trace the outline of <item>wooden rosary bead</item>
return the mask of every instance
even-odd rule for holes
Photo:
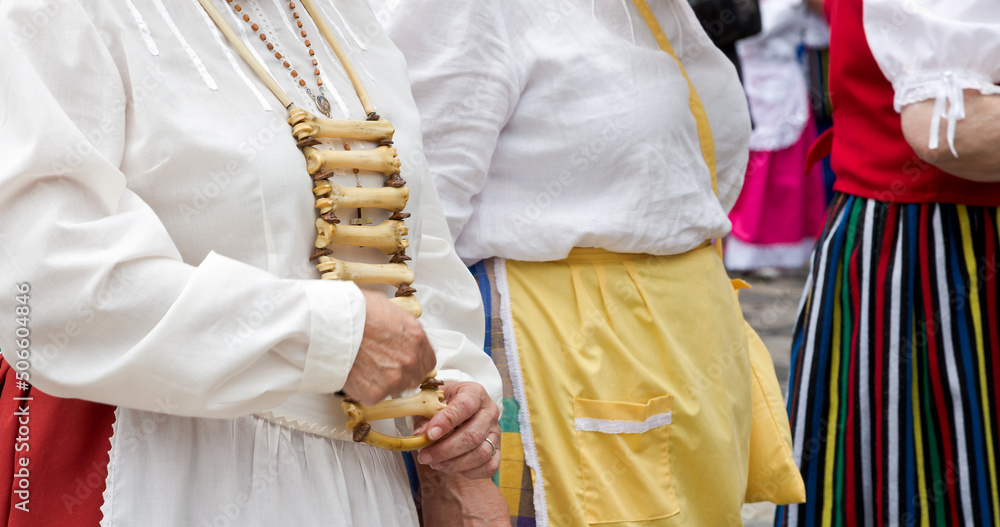
[[[259,37],[261,41],[266,43],[267,50],[275,53],[275,58],[281,62],[283,67],[288,70],[293,80],[297,82],[300,87],[306,88],[307,93],[312,97],[318,109],[328,117],[330,116],[330,105],[322,90],[323,82],[320,76],[321,72],[318,66],[318,61],[315,57],[315,52],[311,47],[311,42],[306,38],[308,34],[305,29],[299,13],[295,10],[296,6],[294,2],[289,2],[289,7],[296,22],[296,26],[300,29],[300,34],[303,39],[314,67],[314,75],[316,79],[316,86],[321,90],[317,96],[307,89],[307,82],[299,76],[298,71],[294,69],[288,60],[284,59],[283,54],[277,50],[275,45],[268,41],[268,37],[259,24],[253,21],[248,13],[243,12],[242,6],[232,0],[226,1],[234,7],[236,12],[242,14],[243,19]]]

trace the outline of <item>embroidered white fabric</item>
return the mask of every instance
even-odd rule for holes
[[[137,26],[149,52],[155,56],[159,54],[157,47],[141,14],[135,7],[131,0],[125,0],[127,6]]]
[[[984,94],[1000,94],[995,84],[1000,81],[1000,3],[993,0],[923,0],[917,3],[910,0],[864,0],[864,19],[865,33],[872,52],[886,78],[892,83],[895,91],[894,107],[899,112],[906,105],[930,99],[935,100],[930,131],[929,148],[938,148],[941,119],[947,120],[947,140],[953,155],[957,155],[954,144],[956,122],[965,118],[963,89],[975,89]]]
[[[236,73],[246,85],[249,90],[254,94],[264,111],[272,111],[269,100],[256,87],[244,71],[241,66],[242,59],[239,59],[231,49],[231,45],[224,38],[210,17],[201,9],[202,15],[202,19],[206,24],[222,51],[226,56],[231,66]],[[197,0],[190,0],[196,7],[201,8]],[[148,33],[147,29],[143,34],[144,39]]]
[[[585,418],[579,417],[575,418],[575,427],[577,431],[596,432],[607,434],[641,434],[660,427],[670,425],[672,420],[672,412],[667,412],[653,415],[642,421],[610,420],[591,418]]]
[[[178,28],[169,12],[164,5],[161,0],[152,0],[153,3],[163,20],[173,33],[179,43],[186,53],[193,66],[195,67],[202,79],[209,88],[213,90],[218,90],[218,85],[212,76],[208,71],[204,63],[198,54],[190,45],[179,28]]]

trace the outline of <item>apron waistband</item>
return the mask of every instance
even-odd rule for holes
[[[561,260],[555,261],[561,263],[607,263],[629,261],[658,256],[642,253],[618,253],[599,248],[581,248],[577,247],[572,249],[567,257]],[[707,241],[688,252],[690,252],[710,246],[711,242]],[[685,253],[681,253],[677,255],[663,255],[662,257],[678,256]]]

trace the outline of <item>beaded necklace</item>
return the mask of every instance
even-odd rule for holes
[[[275,39],[269,39],[268,34],[276,34],[257,3],[252,3],[252,8],[256,17],[260,20],[260,24],[256,23],[237,1],[227,0],[236,12],[242,16],[243,21],[249,24],[251,28],[262,42],[266,43],[266,47],[281,64],[300,87],[304,88],[317,107],[326,117],[330,117],[331,106],[325,95],[321,73],[314,49],[312,49],[310,41],[294,2],[289,2],[288,6],[292,14],[311,59],[315,81],[319,93],[315,95],[307,85],[307,81],[300,77],[298,70],[294,69],[288,59],[287,53],[283,53],[280,46]]]

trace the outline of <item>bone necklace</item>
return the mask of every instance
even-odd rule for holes
[[[317,268],[325,280],[351,280],[358,284],[387,284],[398,287],[393,302],[417,317],[421,314],[420,304],[413,295],[413,271],[405,264],[408,228],[403,223],[409,214],[403,212],[410,192],[400,174],[401,164],[392,145],[394,128],[390,122],[378,116],[356,71],[312,0],[300,1],[334,52],[352,83],[367,116],[367,121],[337,120],[317,117],[295,106],[289,97],[243,43],[209,0],[198,1],[244,60],[288,111],[292,134],[306,159],[307,171],[314,182],[317,238],[311,260],[318,260]],[[367,421],[418,415],[430,418],[444,406],[440,383],[431,371],[414,397],[384,401],[369,408],[345,398],[342,407],[348,418],[347,427],[353,431],[353,440],[392,450],[413,450],[425,447],[432,442],[424,435],[407,437],[390,437],[372,430]],[[329,180],[340,169],[357,171],[368,170],[382,173],[386,178],[383,189],[342,187]],[[392,257],[387,264],[371,264],[343,261],[331,257],[335,246],[358,246],[375,248]],[[366,226],[363,218],[360,224],[342,225],[335,214],[337,209],[385,208],[393,213],[386,221],[376,226]],[[338,138],[345,141],[345,151],[336,151],[316,148],[324,138]],[[375,142],[379,145],[371,150],[349,150],[346,140]],[[289,3],[297,21],[295,3]],[[267,42],[266,34],[260,33],[261,42]],[[244,14],[243,20],[250,23],[249,15]],[[297,71],[291,70],[292,77],[297,78]],[[237,4],[234,8],[239,12],[243,9]],[[301,87],[305,80],[298,79]],[[274,49],[268,41],[269,51]]]

